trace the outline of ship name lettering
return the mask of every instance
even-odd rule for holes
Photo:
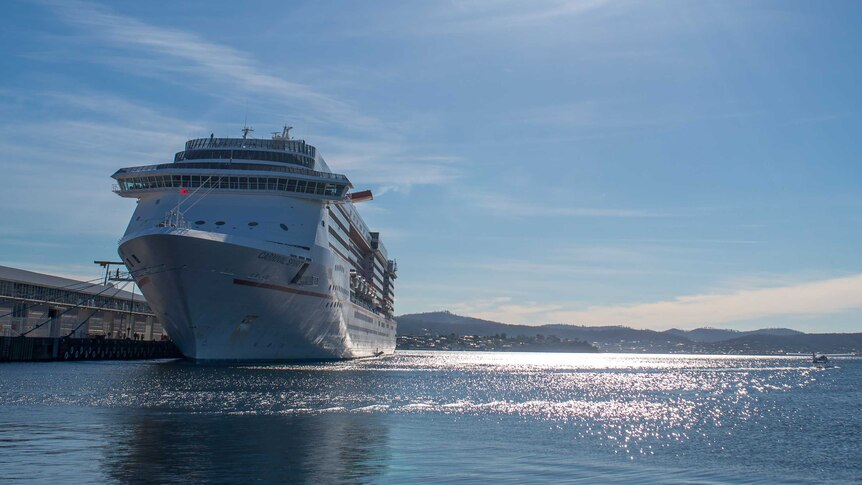
[[[262,259],[267,261],[274,262],[289,266],[296,266],[300,264],[300,259],[295,256],[286,256],[268,252],[265,251],[258,254],[258,259]]]

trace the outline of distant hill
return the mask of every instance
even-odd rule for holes
[[[582,326],[559,324],[552,324],[536,326],[512,325],[453,314],[447,311],[403,315],[397,318],[399,335],[425,336],[446,335],[471,335],[484,336],[505,335],[509,337],[545,335],[569,339],[576,339],[594,344],[603,352],[682,353],[771,353],[822,352],[837,353],[862,352],[862,333],[846,334],[808,334],[787,328],[775,328],[744,331],[710,328],[687,330],[673,329],[661,332],[635,329],[621,326]]]
[[[510,337],[517,336],[554,335],[561,338],[575,339],[596,344],[602,350],[607,352],[628,351],[647,351],[666,352],[688,345],[692,342],[686,338],[650,330],[640,330],[619,326],[601,326],[597,327],[556,324],[536,326],[520,325],[512,325],[457,315],[444,311],[403,315],[397,318],[399,335],[469,335],[490,336],[498,334],[505,334]]]
[[[792,353],[847,353],[862,352],[862,333],[854,333],[840,334],[836,333],[824,334],[809,334],[799,332],[789,335],[780,335],[752,333],[734,339],[711,343],[704,350],[711,353],[758,353],[769,354]]]
[[[707,328],[700,328],[692,330],[671,329],[664,332],[666,333],[689,339],[694,342],[709,343],[734,339],[749,335],[798,335],[804,333],[795,330],[783,328],[772,328],[749,331],[740,331],[727,329]]]

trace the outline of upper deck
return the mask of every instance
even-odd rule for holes
[[[261,191],[278,192],[332,200],[341,200],[352,186],[344,175],[332,173],[317,152],[316,148],[302,140],[290,139],[288,126],[282,133],[274,133],[272,139],[254,139],[247,136],[251,129],[243,128],[243,138],[218,138],[214,137],[193,139],[186,142],[184,151],[176,153],[173,163],[168,163],[119,169],[112,177],[119,182],[113,190],[122,196],[137,197],[147,192],[173,188],[243,191]]]
[[[208,138],[203,138],[193,139],[186,142],[185,147],[186,151],[210,148],[228,148],[255,149],[255,148],[288,152],[313,158],[316,156],[316,148],[302,140],[289,139],[280,137],[271,139],[233,138],[219,138],[212,137]]]
[[[278,136],[271,139],[229,138],[201,138],[190,140],[185,144],[185,150],[175,154],[174,161],[179,162],[190,160],[254,160],[287,163],[301,166],[311,169],[316,169],[317,155],[316,148],[302,140],[294,140]]]

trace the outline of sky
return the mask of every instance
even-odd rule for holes
[[[0,33],[0,208],[0,264],[88,279],[100,275],[92,260],[112,259],[135,204],[112,193],[110,175],[120,167],[169,162],[187,138],[238,135],[245,122],[262,138],[286,124],[320,151],[333,171],[346,174],[358,190],[372,188],[376,200],[361,205],[361,213],[399,263],[395,306],[398,314],[442,310],[509,323],[619,325],[653,329],[711,327],[746,329],[782,326],[810,332],[862,332],[862,88],[862,2],[738,1],[529,1],[225,2],[96,2],[12,0],[4,5],[4,26]]]

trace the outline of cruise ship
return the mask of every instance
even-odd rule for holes
[[[397,262],[390,258],[378,232],[370,231],[357,210],[357,205],[372,199],[371,191],[354,192],[348,177],[332,172],[314,146],[290,136],[290,126],[263,139],[250,137],[252,128],[244,127],[241,138],[203,138],[189,140],[171,163],[122,168],[112,175],[117,195],[137,199],[137,206],[117,250],[139,288],[171,338],[187,358],[208,361],[248,361],[346,359],[394,353],[397,325],[393,317]]]

